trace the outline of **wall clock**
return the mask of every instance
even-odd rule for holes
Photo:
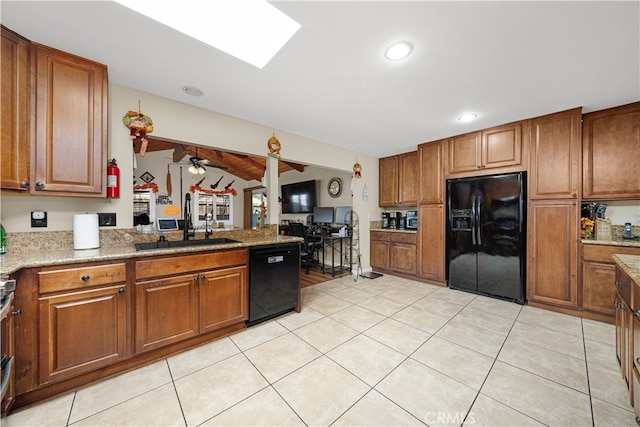
[[[335,198],[339,196],[340,196],[342,189],[342,181],[339,177],[334,177],[329,180],[328,187],[328,192],[330,196]]]

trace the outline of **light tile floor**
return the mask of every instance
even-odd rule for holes
[[[127,373],[13,412],[6,420],[7,426],[282,426],[400,426],[404,425],[525,426],[626,426],[636,424],[615,359],[615,326],[386,275],[373,280],[344,277],[303,289],[303,312],[290,314]]]

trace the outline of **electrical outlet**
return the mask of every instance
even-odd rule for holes
[[[32,228],[37,227],[47,227],[47,212],[41,211],[32,211],[31,214],[31,226]]]
[[[116,226],[116,213],[98,213],[99,225],[100,226]]]

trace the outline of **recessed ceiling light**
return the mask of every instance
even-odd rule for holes
[[[458,121],[463,122],[469,122],[475,120],[478,116],[477,114],[473,113],[467,113],[463,114],[458,117]]]
[[[203,91],[196,87],[190,86],[185,86],[181,88],[183,92],[189,95],[199,97],[204,95]]]
[[[413,49],[413,44],[409,42],[405,41],[401,41],[393,44],[386,49],[385,53],[385,57],[389,60],[396,61],[401,60],[409,56]]]
[[[215,0],[202,1],[198,0],[164,1],[134,0],[114,0],[122,5],[198,40],[259,68],[263,68],[299,29],[300,25],[265,0],[245,0],[241,1]]]

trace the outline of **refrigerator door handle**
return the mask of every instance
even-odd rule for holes
[[[481,228],[481,198],[476,196],[475,201],[477,205],[476,210],[476,232],[478,245],[480,246],[482,245]]]
[[[471,213],[471,231],[472,243],[475,247],[476,243],[476,197],[474,196],[472,200]]]

